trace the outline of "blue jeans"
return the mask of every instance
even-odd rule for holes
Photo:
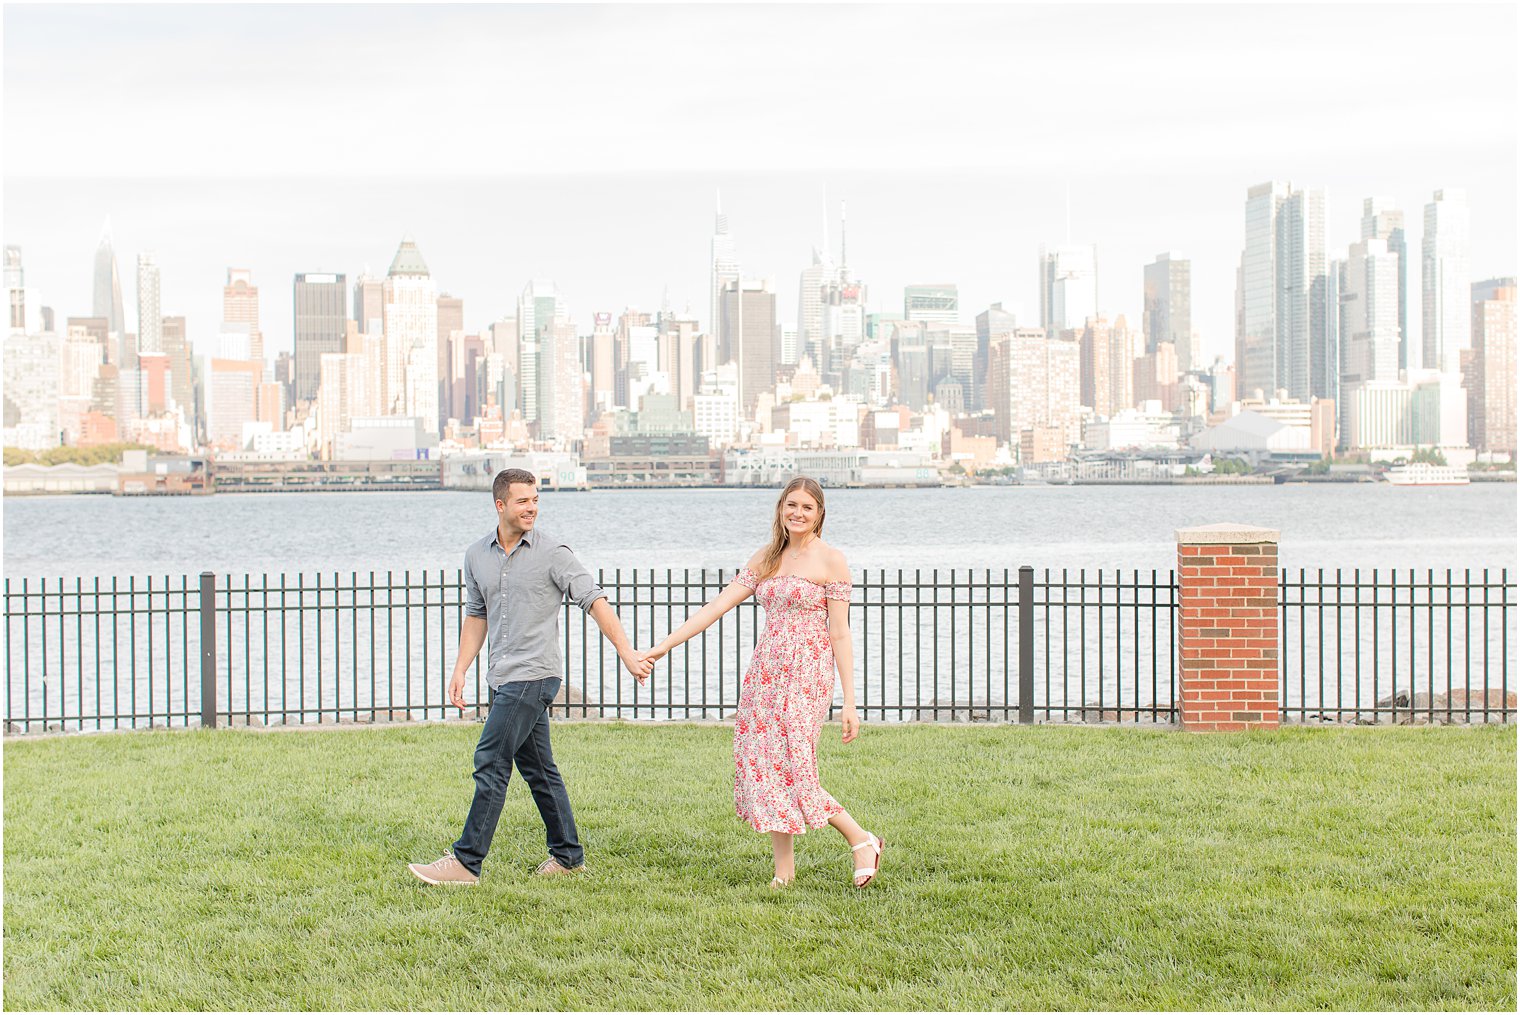
[[[548,854],[566,868],[580,866],[584,861],[565,785],[552,757],[547,711],[562,681],[557,677],[538,680],[507,682],[493,692],[489,713],[474,755],[475,793],[461,836],[453,846],[453,853],[465,868],[477,876],[491,844],[514,763],[525,780],[545,824]]]

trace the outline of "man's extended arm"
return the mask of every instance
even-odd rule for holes
[[[461,626],[460,649],[448,688],[448,698],[456,707],[463,709],[466,704],[463,698],[463,691],[467,673],[487,639],[487,617],[466,615]]]
[[[618,615],[603,596],[594,601],[589,611],[590,616],[595,620],[604,635],[612,644],[623,664],[641,683],[645,682],[653,668],[653,664],[644,653],[634,650]]]

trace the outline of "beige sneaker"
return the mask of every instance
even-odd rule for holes
[[[429,864],[412,863],[407,866],[410,872],[423,881],[429,884],[445,884],[476,885],[479,877],[470,873],[452,853],[446,853],[443,857]]]
[[[537,867],[535,873],[539,875],[552,876],[583,873],[586,869],[584,864],[571,868],[567,868],[551,857]]]

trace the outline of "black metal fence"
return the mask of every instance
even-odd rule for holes
[[[21,733],[54,730],[435,720],[460,716],[444,698],[465,610],[459,571],[332,574],[5,581],[6,731]],[[1174,572],[1024,569],[864,571],[858,574],[851,611],[858,707],[867,721],[1057,721],[1171,723],[1177,698],[1177,581]],[[1311,722],[1512,721],[1515,712],[1509,673],[1514,602],[1507,573],[1329,575],[1281,576],[1282,720]],[[631,719],[723,719],[737,707],[744,669],[764,619],[753,597],[661,662],[647,687],[636,685],[589,617],[567,604],[560,624],[566,681],[556,715]],[[604,571],[598,576],[637,647],[651,645],[726,586],[733,574],[724,570]],[[465,697],[485,702],[484,669],[477,660]]]
[[[1281,641],[1281,708],[1284,721],[1379,723],[1456,723],[1514,721],[1515,707],[1510,654],[1514,603],[1508,570],[1446,571],[1315,569],[1281,574],[1279,594]]]

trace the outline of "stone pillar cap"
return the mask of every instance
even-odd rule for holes
[[[1184,528],[1175,531],[1176,543],[1189,545],[1204,544],[1246,544],[1279,543],[1280,530],[1236,523],[1218,523],[1209,525]]]

